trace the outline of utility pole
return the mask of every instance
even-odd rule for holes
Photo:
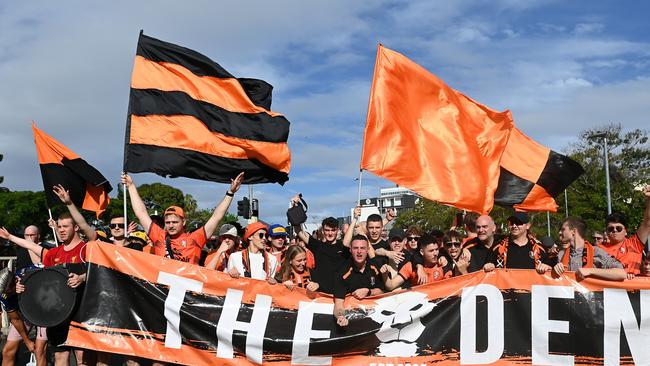
[[[586,138],[590,139],[600,141],[601,138],[603,142],[605,171],[606,185],[607,207],[607,213],[611,214],[612,211],[611,204],[610,175],[609,174],[609,165],[608,146],[607,131],[598,132],[591,135]]]

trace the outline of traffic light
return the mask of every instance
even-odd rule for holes
[[[250,219],[250,203],[249,198],[245,197],[241,200],[237,201],[237,215],[246,219]]]

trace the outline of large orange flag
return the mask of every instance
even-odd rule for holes
[[[493,206],[500,170],[499,163],[514,125],[510,111],[498,112],[476,102],[448,86],[441,80],[401,54],[379,45],[369,103],[361,163],[361,167],[411,190],[426,198],[459,208],[482,213],[488,213]]]

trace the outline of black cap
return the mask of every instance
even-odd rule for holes
[[[515,212],[510,216],[508,217],[507,221],[510,222],[517,224],[524,224],[529,223],[529,217],[527,213],[525,212]]]
[[[393,227],[389,232],[388,238],[391,240],[395,238],[398,238],[400,241],[404,239],[405,235],[404,231],[401,229]]]

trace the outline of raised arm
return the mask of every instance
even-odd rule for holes
[[[299,239],[305,243],[305,245],[308,244],[310,238],[310,234],[306,232],[302,229],[302,225],[293,225],[293,228],[295,233],[298,237]],[[300,194],[295,195],[291,200],[293,206],[297,205],[300,200]]]
[[[642,190],[645,197],[645,207],[643,219],[636,233],[638,237],[642,243],[646,243],[647,240],[650,234],[650,185],[646,185]]]
[[[95,230],[87,223],[85,219],[76,206],[72,201],[69,192],[61,184],[53,186],[53,191],[59,198],[63,204],[65,204],[72,217],[74,221],[79,227],[79,228],[89,241],[96,240],[97,234]]]
[[[11,241],[11,242],[34,253],[41,258],[42,255],[43,247],[40,246],[32,242],[22,238],[17,237],[9,233],[4,227],[0,227],[0,238]]]
[[[360,217],[361,213],[361,207],[357,206],[354,210],[350,225],[349,225],[347,230],[344,234],[343,240],[342,241],[344,246],[348,247],[349,249],[352,239],[354,235],[355,228],[358,223],[358,218]]]
[[[237,192],[241,185],[243,181],[244,177],[244,172],[239,173],[235,179],[231,179],[231,185],[229,189],[219,205],[215,209],[213,213],[204,226],[205,233],[208,238],[215,232],[219,223],[222,219],[226,213],[231,203],[235,193]]]
[[[143,202],[131,177],[127,173],[122,173],[121,178],[121,183],[126,185],[130,199],[132,208],[141,225],[142,225],[145,232],[148,233],[151,225],[152,221]]]

